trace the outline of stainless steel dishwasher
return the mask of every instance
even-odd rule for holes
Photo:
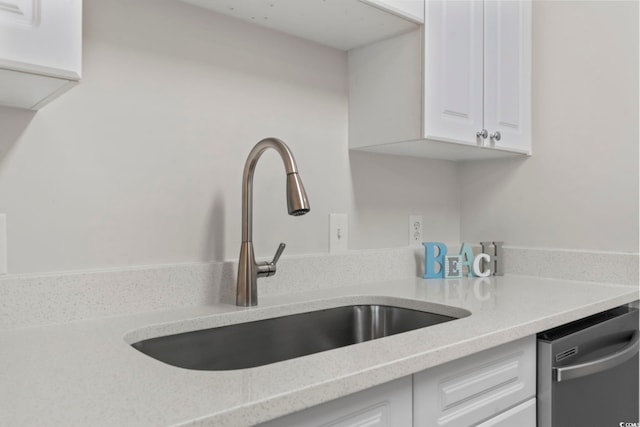
[[[609,310],[538,334],[537,348],[538,358],[537,403],[538,427],[617,427],[621,425],[637,425],[639,414],[639,361],[638,357],[639,339],[638,327],[639,323],[637,302]]]

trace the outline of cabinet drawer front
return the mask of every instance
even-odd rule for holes
[[[447,409],[452,408],[478,396],[488,396],[496,390],[507,388],[510,389],[514,387],[522,387],[519,377],[520,365],[518,360],[509,359],[496,361],[480,368],[472,370],[468,373],[443,381],[440,386],[443,408]]]
[[[411,399],[412,391],[412,379],[410,375],[397,380],[310,408],[260,425],[260,427],[374,427],[412,427]]]
[[[520,403],[535,395],[535,336],[523,339],[442,365],[414,375],[414,426],[424,426],[467,427],[487,419]]]
[[[536,427],[536,399],[533,398],[489,420],[478,425],[477,427],[511,427],[515,426],[522,427]]]

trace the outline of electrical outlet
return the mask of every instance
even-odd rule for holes
[[[420,215],[410,215],[408,223],[408,238],[410,246],[420,246],[423,241],[423,217]]]
[[[7,237],[6,218],[6,214],[0,214],[0,274],[7,274]]]
[[[329,234],[329,253],[335,253],[346,252],[348,243],[348,219],[347,214],[330,214]]]

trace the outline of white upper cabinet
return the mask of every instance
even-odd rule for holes
[[[383,10],[405,18],[414,22],[422,24],[424,21],[424,10],[425,4],[424,0],[358,0],[360,1],[382,9]]]
[[[427,0],[424,28],[349,51],[349,143],[352,148],[384,153],[456,160],[478,159],[531,154],[531,4],[530,0],[514,1],[461,1]]]
[[[425,127],[423,136],[430,139],[458,141],[475,145],[477,131],[483,129],[483,2],[438,1],[429,3],[427,12],[428,26],[425,30],[425,52],[424,56],[425,82],[423,86],[425,107],[424,116]]]
[[[181,0],[187,3],[201,7],[217,13],[223,14],[339,49],[347,50],[416,29],[423,22],[424,8],[424,0],[242,0]]]
[[[491,135],[499,132],[501,136],[499,141],[488,141],[498,147],[531,153],[531,74],[532,70],[531,23],[531,3],[523,1],[485,1],[484,14],[484,127]]]
[[[0,105],[5,106],[36,110],[65,91],[81,78],[82,20],[82,0],[2,0],[0,4],[0,79]]]

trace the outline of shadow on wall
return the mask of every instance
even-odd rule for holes
[[[460,178],[461,180],[463,207],[464,208],[469,196],[472,200],[493,197],[495,193],[499,193],[504,191],[510,187],[517,186],[515,183],[519,176],[524,173],[527,167],[531,168],[539,158],[531,157],[518,157],[499,159],[490,159],[464,163],[464,167],[460,169]],[[523,193],[518,196],[527,197],[530,196]],[[536,186],[543,185],[539,181]]]
[[[540,166],[540,158],[532,156],[468,162],[460,170],[461,198],[461,237],[463,241],[477,242],[488,239],[505,241],[510,245],[524,244],[514,240],[521,232],[528,233],[535,227],[541,225],[545,228],[554,223],[552,216],[548,217],[543,208],[555,203],[547,197],[554,190],[550,187],[559,188],[568,184],[560,180],[556,181],[546,179],[544,174],[536,178],[531,171],[536,169],[536,163],[540,171],[551,171],[550,164]],[[530,182],[536,182],[532,187]]]
[[[350,239],[353,248],[366,249],[385,247],[405,247],[408,243],[407,226],[409,214],[422,215],[429,231],[427,239],[450,242],[459,242],[460,193],[457,164],[451,161],[403,156],[387,155],[351,150],[349,156],[353,189],[353,226],[350,230]]]
[[[445,204],[452,198],[457,206],[457,195],[458,188],[456,174],[456,164],[449,161],[401,156],[387,155],[352,150],[349,152],[355,203],[358,208],[369,209],[387,209],[391,207],[416,207],[424,205],[427,199],[440,199]]]
[[[215,261],[224,261],[225,251],[225,237],[226,239],[225,226],[224,193],[218,189],[214,197],[210,212],[209,219],[207,226],[206,241],[204,245],[204,252],[201,259]]]
[[[237,262],[228,262],[220,263],[213,267],[210,277],[211,282],[205,289],[204,304],[224,304],[235,305],[236,299],[236,288],[237,266]]]
[[[0,165],[15,143],[20,137],[35,115],[35,111],[4,107],[0,107],[0,129],[3,129],[0,133]]]
[[[225,216],[225,204],[223,191],[218,190],[214,196],[209,215],[202,259],[213,261],[216,265],[211,267],[210,278],[210,285],[205,288],[204,304],[235,304],[235,291],[237,272],[237,262],[224,262],[225,252],[226,225]]]

